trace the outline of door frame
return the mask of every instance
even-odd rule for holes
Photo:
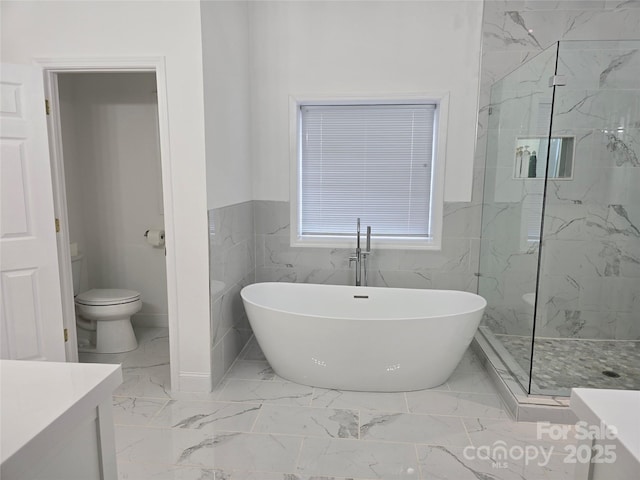
[[[158,113],[158,128],[159,132],[166,248],[167,294],[171,376],[172,384],[177,384],[179,368],[177,310],[175,233],[172,180],[172,160],[170,152],[169,120],[168,109],[165,57],[111,57],[107,58],[35,58],[35,64],[43,69],[45,97],[49,102],[50,113],[47,117],[54,197],[54,207],[56,215],[61,224],[58,236],[58,249],[60,268],[64,325],[69,335],[65,347],[67,361],[77,362],[78,358],[73,287],[69,241],[68,215],[65,183],[58,85],[58,74],[69,73],[117,73],[152,72],[156,74]]]

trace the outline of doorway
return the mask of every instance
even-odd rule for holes
[[[55,212],[60,224],[58,240],[64,321],[68,339],[65,345],[67,361],[78,361],[78,331],[76,327],[72,259],[83,258],[75,293],[93,288],[131,289],[141,293],[142,309],[131,319],[135,328],[164,328],[168,335],[166,358],[178,359],[174,344],[176,299],[172,248],[172,207],[164,69],[161,61],[145,60],[135,64],[81,63],[44,65],[45,94],[49,104],[48,126],[52,163]],[[168,246],[150,245],[145,236],[146,230],[164,230]],[[177,361],[172,363],[166,381],[178,371]]]

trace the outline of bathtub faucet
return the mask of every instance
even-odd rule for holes
[[[355,284],[357,286],[367,286],[367,258],[370,254],[371,227],[367,226],[366,250],[362,251],[360,244],[360,218],[357,219],[357,237],[356,250],[349,259],[349,267],[355,261],[355,277],[356,275]]]

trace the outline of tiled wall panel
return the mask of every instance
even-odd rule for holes
[[[567,87],[559,87],[555,106],[554,135],[574,135],[576,139],[575,166],[572,180],[549,181],[544,222],[543,252],[536,335],[554,337],[638,339],[640,327],[631,312],[640,312],[640,283],[637,278],[640,267],[640,197],[637,193],[640,180],[639,110],[637,73],[640,68],[640,51],[613,44],[613,51],[589,49],[585,42],[583,51],[561,53],[559,69],[567,78]],[[592,40],[637,39],[640,28],[640,1],[552,1],[485,1],[483,28],[483,52],[476,168],[486,167],[488,180],[484,187],[483,242],[480,261],[481,292],[489,301],[485,322],[497,333],[530,335],[534,311],[521,300],[522,294],[535,291],[537,250],[526,252],[521,248],[520,209],[527,192],[511,179],[513,172],[495,162],[514,149],[504,129],[514,128],[514,135],[532,113],[526,99],[518,96],[518,85],[512,87],[514,102],[493,108],[489,117],[489,95],[492,84],[521,65],[527,63],[548,46],[559,40]],[[544,83],[530,67],[538,60],[533,60],[518,72],[522,90],[531,88],[531,81]],[[486,146],[495,119],[494,114],[507,115],[501,122],[501,144]]]
[[[217,384],[236,358],[252,334],[240,295],[241,288],[255,281],[255,246],[253,201],[214,209],[209,211],[209,221],[211,328],[211,336],[213,384]]]

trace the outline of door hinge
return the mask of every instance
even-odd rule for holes
[[[55,225],[56,233],[59,233],[60,231],[60,221],[57,217],[55,220]]]
[[[66,327],[64,330],[64,341],[67,342],[68,340],[68,330]]]
[[[46,115],[50,115],[51,109],[50,107],[50,103],[48,99],[45,99],[45,107]]]
[[[550,77],[549,78],[549,87],[558,86],[566,86],[567,81],[565,75],[554,75]]]

